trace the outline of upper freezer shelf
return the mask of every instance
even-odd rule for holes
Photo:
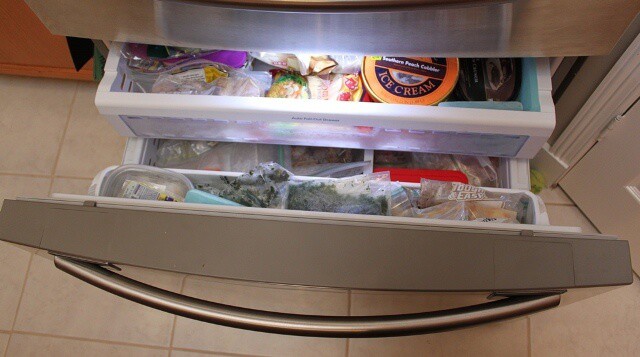
[[[547,140],[555,125],[555,118],[548,61],[544,59],[522,59],[522,76],[518,100],[524,110],[505,110],[451,107],[449,103],[442,103],[438,106],[291,99],[279,98],[143,93],[133,82],[127,68],[127,61],[122,54],[122,43],[113,43],[105,67],[105,74],[96,96],[96,105],[122,135],[145,138],[196,139],[221,141],[320,146],[419,152],[436,152],[514,158],[532,158]]]

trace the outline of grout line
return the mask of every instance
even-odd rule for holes
[[[51,175],[41,174],[32,174],[24,173],[4,172],[0,172],[0,176],[18,176],[36,178],[51,178]]]
[[[106,344],[143,348],[159,350],[169,350],[169,348],[160,346],[148,345],[136,343],[119,341],[105,340],[90,338],[69,336],[35,332],[19,330],[15,330],[11,333],[33,336],[55,338],[69,340],[73,340]]]
[[[260,355],[253,355],[236,353],[226,352],[218,352],[214,351],[202,350],[186,348],[176,348],[172,350],[179,351],[200,353],[212,355],[218,355],[234,357],[260,357]]]
[[[48,192],[48,196],[50,196],[52,192],[53,186],[54,177],[56,172],[59,161],[66,136],[68,129],[69,128],[75,102],[77,97],[79,84],[76,81],[76,84],[73,97],[69,107],[69,111],[68,112],[67,117],[58,149],[54,162],[53,168],[50,177],[51,180]]]
[[[3,355],[3,357],[7,357],[8,355],[9,345],[11,338],[13,334],[14,333],[10,333],[9,336],[8,340],[7,338],[7,343],[4,350]]]
[[[532,356],[531,337],[531,321],[529,316],[526,317],[527,325],[526,331],[527,339],[527,356],[530,357]]]
[[[177,315],[174,315],[173,318],[172,328],[171,331],[169,347],[170,349],[170,353],[173,349],[173,344],[175,335],[175,331],[177,323]],[[183,294],[187,276],[186,273],[182,278],[181,285],[179,290],[180,294]]]
[[[18,304],[15,311],[14,318],[12,324],[11,330],[14,331],[17,320],[19,309],[21,305],[29,274],[35,253],[30,253],[29,261],[27,267],[24,277],[24,279],[19,297]],[[4,356],[6,357],[7,351],[13,335],[13,331],[9,336],[7,343],[7,347],[5,351]]]
[[[59,175],[54,175],[54,178],[68,179],[85,180],[93,180],[93,177],[81,177],[77,176]]]

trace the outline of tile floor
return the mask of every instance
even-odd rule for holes
[[[0,242],[0,356],[71,356],[80,355],[103,356],[139,356],[336,355],[340,356],[407,355],[541,356],[554,355],[598,356],[603,355],[640,355],[640,282],[599,295],[593,298],[528,317],[459,331],[423,336],[364,340],[322,339],[287,337],[214,326],[169,315],[113,296],[59,272],[45,252],[30,250]],[[120,163],[125,143],[96,111],[93,102],[96,86],[90,83],[0,76],[0,166],[0,199],[21,196],[45,197],[52,192],[85,193],[95,172],[107,166]],[[311,314],[355,315],[410,312],[444,307],[448,300],[418,293],[351,292],[342,290],[289,288],[227,281],[138,269],[128,268],[126,274],[170,290],[198,297],[251,307]],[[594,232],[594,228],[560,189],[542,192],[553,224],[582,226],[585,231]]]

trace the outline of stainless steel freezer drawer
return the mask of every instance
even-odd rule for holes
[[[244,0],[203,0],[197,1],[163,0],[26,0],[30,7],[53,33],[70,36],[123,41],[195,47],[283,52],[401,55],[429,55],[463,57],[481,57],[568,56],[604,54],[610,51],[624,30],[640,9],[640,2],[625,0],[492,0],[274,0],[266,1]]]
[[[613,237],[537,230],[526,224],[522,230],[490,228],[481,224],[467,225],[452,222],[435,225],[416,219],[351,215],[140,201],[84,196],[67,196],[45,200],[5,200],[0,216],[0,239],[47,250],[58,256],[55,263],[59,268],[91,284],[120,296],[166,311],[209,322],[261,331],[298,335],[352,337],[391,336],[442,331],[528,314],[557,305],[563,292],[568,289],[630,284],[633,280],[628,243]],[[374,317],[326,317],[264,312],[203,301],[164,291],[119,275],[102,267],[121,264],[209,276],[284,284],[338,287],[352,289],[429,291],[436,292],[475,292],[507,298],[468,307],[420,314]]]

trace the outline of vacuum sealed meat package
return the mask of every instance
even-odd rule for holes
[[[466,221],[496,222],[503,223],[526,223],[527,210],[529,209],[530,199],[525,193],[502,193],[492,192],[472,185],[455,182],[448,182],[422,179],[419,196],[415,202],[416,208],[416,216],[425,218],[448,219]]]

